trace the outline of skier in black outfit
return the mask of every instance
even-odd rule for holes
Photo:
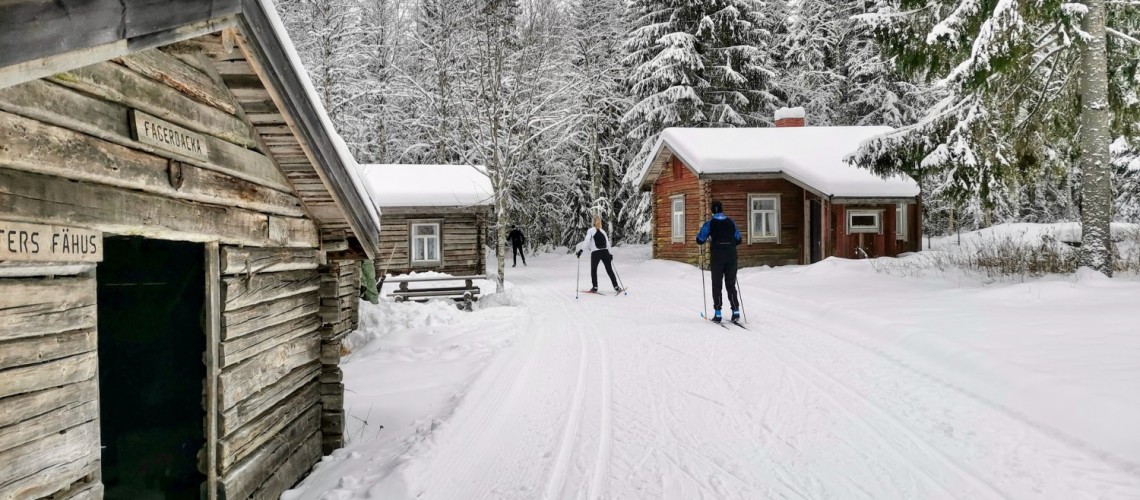
[[[602,222],[600,218],[594,218],[594,227],[588,230],[585,238],[578,246],[577,257],[580,258],[584,250],[589,250],[591,254],[591,273],[592,287],[590,291],[596,293],[598,284],[597,273],[598,263],[604,263],[608,275],[616,292],[622,291],[612,267],[612,255],[609,250],[611,245],[608,236],[602,228]]]
[[[517,267],[518,257],[521,256],[525,267],[526,266],[525,255],[523,251],[523,247],[525,244],[526,239],[522,232],[514,224],[510,227],[512,229],[508,235],[508,239],[511,243],[513,248],[513,253],[514,263],[512,267]]]
[[[716,200],[712,204],[713,216],[702,227],[696,238],[698,245],[709,241],[711,259],[710,268],[712,276],[712,293],[715,312],[712,321],[719,323],[722,319],[722,283],[727,286],[728,295],[732,312],[731,321],[735,322],[739,320],[740,312],[736,286],[738,264],[736,246],[741,244],[742,237],[734,221],[723,213],[723,204]]]

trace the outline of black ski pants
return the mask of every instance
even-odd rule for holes
[[[526,265],[525,256],[522,245],[520,244],[513,244],[512,242],[514,265],[518,266],[517,265],[519,256],[522,256],[523,263]]]
[[[591,279],[593,288],[597,289],[598,283],[597,270],[599,262],[604,263],[606,271],[614,287],[618,289],[618,282],[612,267],[612,256],[607,249],[593,251],[591,254]]]
[[[715,247],[711,252],[710,268],[712,279],[712,294],[714,310],[722,310],[722,287],[726,285],[730,304],[732,310],[739,310],[739,304],[736,285],[738,264],[735,247],[722,250]]]

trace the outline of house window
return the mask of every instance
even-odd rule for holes
[[[749,195],[750,208],[749,225],[749,243],[768,242],[774,242],[779,243],[780,237],[780,195]]]
[[[683,243],[685,239],[685,204],[684,195],[671,196],[671,214],[672,242],[677,243]]]
[[[412,264],[424,264],[437,263],[441,261],[440,254],[440,223],[413,223],[411,226]]]
[[[847,233],[881,233],[881,212],[868,210],[852,210],[848,212]]]
[[[908,237],[908,226],[906,217],[908,212],[906,203],[899,203],[896,207],[896,239],[900,241],[907,241]]]

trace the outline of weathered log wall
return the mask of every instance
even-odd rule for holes
[[[385,268],[389,274],[404,274],[416,271],[433,271],[456,275],[467,275],[484,274],[486,266],[485,262],[484,241],[486,215],[483,210],[469,209],[449,209],[425,207],[421,208],[385,208],[380,239],[381,251],[377,259],[377,270],[382,273]],[[413,265],[410,258],[410,227],[413,222],[437,222],[441,224],[441,234],[442,265]]]
[[[339,366],[343,340],[346,335],[357,328],[359,321],[360,265],[354,261],[332,261],[321,270],[321,284],[320,293],[322,326],[321,330],[321,352],[320,395],[322,403],[321,428],[323,437],[321,445],[323,453],[327,454],[344,446],[345,419],[343,374]]]
[[[222,498],[274,498],[298,481],[322,454],[322,404],[344,400],[340,382],[321,384],[336,368],[339,357],[322,356],[326,306],[322,300],[318,228],[296,191],[234,95],[210,68],[183,47],[176,55],[154,49],[0,90],[0,219],[83,227],[115,234],[187,241],[220,241],[221,330],[217,353],[217,456],[218,492]],[[24,268],[0,262],[0,346],[0,498],[37,498],[55,494],[61,498],[101,498],[95,277],[90,266],[64,265]],[[131,129],[132,110],[143,111],[202,136],[208,155],[188,156],[136,140]],[[331,324],[339,335],[356,326],[354,312]],[[338,319],[344,304],[355,310],[355,291],[350,304],[342,295],[333,296]],[[353,265],[341,264],[336,280]]]
[[[221,251],[222,293],[222,324],[218,363],[221,370],[218,383],[219,437],[216,468],[220,479],[219,498],[274,498],[294,483],[320,456],[320,388],[319,384],[321,344],[320,288],[321,284],[316,250],[235,248],[223,247]]]
[[[0,472],[0,498],[38,498],[58,493],[64,497],[99,483],[100,448],[97,393],[96,292],[95,279],[89,272],[79,275],[53,278],[37,277],[0,279]]]

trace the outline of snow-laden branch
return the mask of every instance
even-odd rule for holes
[[[1140,46],[1140,39],[1135,38],[1117,30],[1112,28],[1106,27],[1106,32],[1123,40],[1129,42],[1138,46]]]

